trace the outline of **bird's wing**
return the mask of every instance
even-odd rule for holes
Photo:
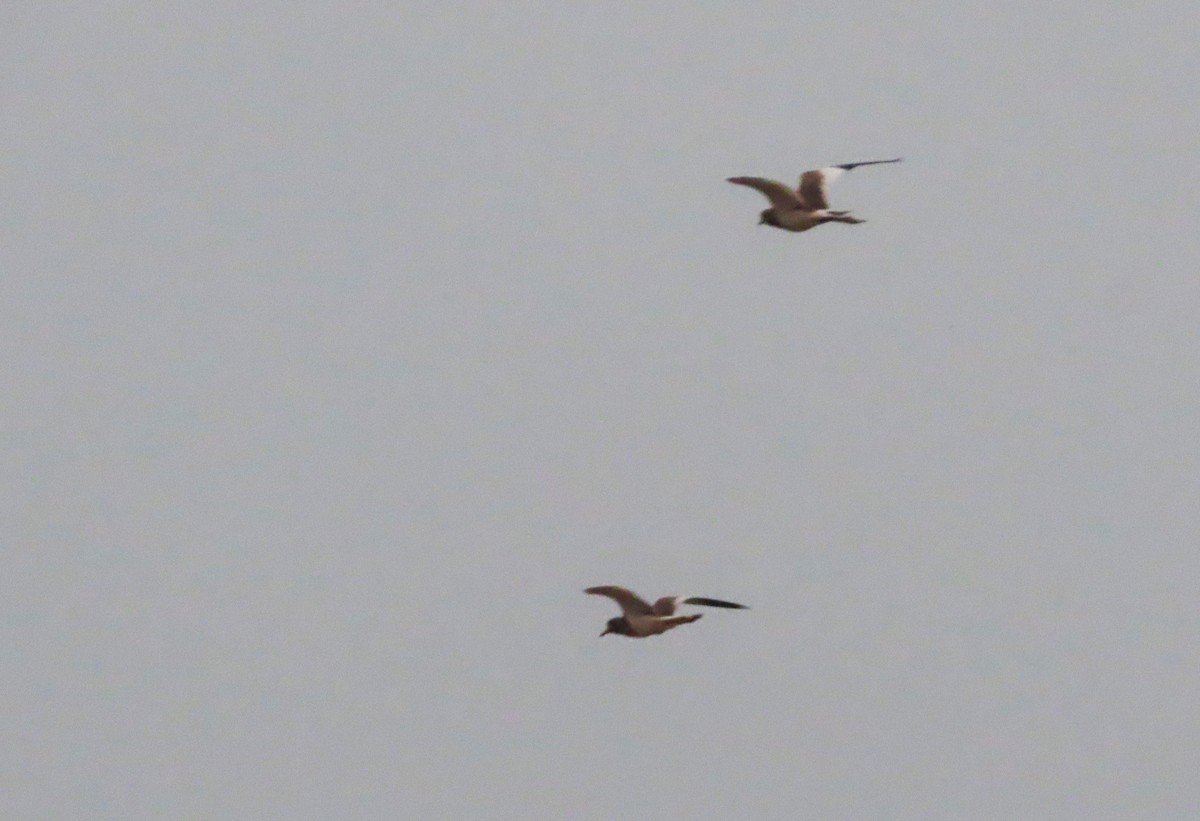
[[[746,606],[741,604],[726,601],[703,597],[690,597],[682,599],[681,603],[714,607],[734,609],[750,609]]]
[[[701,618],[703,614],[694,614],[662,618],[659,622],[661,626],[661,632],[665,632],[668,630],[681,625],[691,623]]]
[[[653,613],[660,616],[670,616],[674,613],[677,606],[681,604],[687,604],[736,609],[750,609],[744,605],[703,597],[672,596],[659,598],[653,605]]]
[[[821,210],[828,209],[829,205],[826,192],[827,185],[847,171],[860,166],[900,162],[900,158],[886,160],[868,161],[842,164],[830,167],[807,171],[801,176],[799,186],[799,194],[806,208],[812,210]]]
[[[801,176],[799,184],[799,194],[806,208],[810,210],[821,210],[828,209],[829,205],[826,194],[826,184],[845,172],[841,168],[834,167],[807,171]]]
[[[674,614],[677,605],[683,601],[683,597],[675,596],[662,597],[655,601],[652,608],[655,615],[662,616],[670,616]]]
[[[753,188],[763,193],[775,208],[792,209],[804,206],[798,193],[777,181],[756,177],[729,177],[728,182]]]
[[[604,596],[613,600],[620,606],[625,616],[652,615],[654,612],[650,604],[628,589],[618,586],[598,586],[587,588],[584,592],[588,594]]]

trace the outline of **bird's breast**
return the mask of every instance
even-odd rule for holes
[[[632,631],[639,636],[645,636],[654,635],[663,632],[664,629],[661,617],[647,615],[633,616],[626,617]]]
[[[817,212],[802,210],[775,211],[778,227],[795,232],[805,231],[820,223],[820,217]]]

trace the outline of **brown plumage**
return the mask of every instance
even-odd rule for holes
[[[663,633],[677,626],[698,620],[702,614],[683,615],[679,616],[673,614],[680,603],[734,609],[748,609],[745,605],[703,597],[666,596],[650,604],[628,589],[612,585],[587,588],[585,593],[607,597],[615,601],[624,615],[608,620],[603,636],[611,633],[637,638]]]
[[[865,221],[851,215],[849,211],[830,211],[826,190],[828,183],[850,170],[860,166],[901,162],[900,157],[895,159],[850,163],[803,172],[796,190],[777,181],[759,177],[730,177],[728,182],[753,188],[766,196],[771,203],[771,207],[761,212],[759,224],[764,224],[795,232],[803,232],[826,222],[838,222],[850,224],[859,224]]]

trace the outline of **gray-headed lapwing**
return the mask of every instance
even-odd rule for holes
[[[676,607],[681,604],[686,604],[735,609],[748,609],[745,605],[703,597],[666,596],[650,604],[628,589],[617,586],[598,586],[585,589],[585,593],[604,596],[613,599],[621,608],[623,615],[609,619],[601,637],[610,633],[637,638],[659,634],[678,626],[696,621],[703,614],[674,615]]]
[[[830,211],[826,191],[826,185],[847,171],[860,166],[901,162],[899,157],[895,159],[849,163],[803,172],[797,190],[777,181],[758,177],[730,177],[728,182],[753,188],[764,194],[771,203],[771,207],[761,212],[759,223],[795,232],[802,232],[827,222],[858,224],[866,221],[853,216],[849,211]]]

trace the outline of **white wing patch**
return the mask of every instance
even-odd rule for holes
[[[847,172],[843,169],[838,167],[829,167],[820,169],[819,169],[824,179],[825,184],[829,184]]]

